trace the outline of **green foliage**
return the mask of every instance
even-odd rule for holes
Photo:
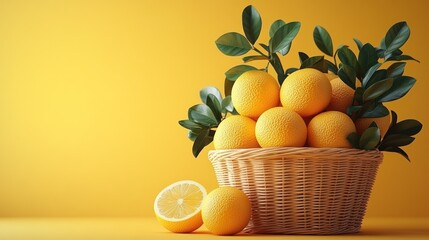
[[[316,26],[313,32],[313,37],[314,41],[317,46],[321,51],[329,56],[333,57],[333,45],[331,37],[329,34],[326,29],[320,26]]]
[[[300,69],[307,68],[313,68],[325,73],[330,72],[338,75],[341,80],[355,92],[353,102],[347,110],[347,114],[354,120],[361,118],[374,118],[386,116],[390,113],[383,103],[397,100],[405,96],[411,89],[416,81],[413,77],[404,75],[406,61],[420,61],[404,53],[401,49],[410,37],[410,30],[406,22],[399,22],[390,27],[377,47],[369,43],[364,43],[356,38],[352,38],[358,49],[357,55],[346,45],[340,45],[334,48],[331,36],[323,26],[316,26],[313,31],[313,39],[316,46],[325,55],[310,56],[303,52],[298,53],[300,64],[299,68],[295,67],[284,68],[280,59],[289,53],[293,42],[301,27],[301,22],[286,22],[280,19],[275,21],[270,25],[268,33],[269,37],[268,43],[257,43],[262,29],[262,17],[254,6],[249,5],[242,11],[242,23],[243,33],[231,32],[222,35],[215,42],[218,49],[224,54],[230,56],[241,56],[253,52],[240,58],[244,64],[255,61],[266,61],[267,65],[264,69],[258,69],[250,65],[242,64],[236,65],[225,72],[224,97],[216,87],[207,87],[200,91],[201,104],[193,105],[188,111],[188,119],[179,121],[180,125],[188,130],[188,138],[194,142],[192,152],[196,158],[202,149],[212,141],[217,127],[228,114],[238,114],[233,106],[230,94],[236,79],[245,72],[251,70],[269,71],[270,65],[276,73],[279,84],[283,83],[288,75]],[[381,139],[380,130],[374,122],[360,135],[353,133],[347,137],[354,148],[395,152],[400,154],[409,160],[408,154],[401,148],[415,141],[413,136],[421,131],[423,125],[416,120],[408,119],[397,123],[397,114],[392,111],[392,122],[385,136]],[[385,63],[390,63],[386,68]]]
[[[380,144],[378,149],[381,151],[395,152],[400,154],[404,157],[410,162],[408,155],[401,147],[411,144],[415,139],[413,136],[419,133],[423,126],[419,121],[412,119],[407,119],[397,123],[397,114],[393,111],[391,111],[392,119],[391,123],[387,132]]]
[[[231,97],[227,96],[223,99],[219,90],[214,87],[207,87],[200,90],[200,98],[203,103],[192,106],[188,111],[188,119],[177,122],[184,128],[188,129],[188,138],[194,142],[192,149],[193,154],[196,158],[203,148],[212,142],[215,132],[215,130],[223,119],[230,113],[235,114],[236,112],[232,104]]]
[[[260,34],[262,26],[262,20],[259,13],[256,8],[255,9],[252,5],[248,5],[243,11],[242,16],[242,23],[244,32],[246,37],[252,45],[256,42]]]

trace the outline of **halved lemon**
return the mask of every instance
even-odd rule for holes
[[[184,180],[182,181],[176,182],[163,189],[157,196],[154,203],[154,209],[156,217],[160,224],[171,232],[182,233],[186,233],[191,232],[199,228],[203,224],[201,214],[201,208],[202,202],[207,193],[206,189],[200,184],[191,180]]]

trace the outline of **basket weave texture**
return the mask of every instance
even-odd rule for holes
[[[213,150],[209,152],[209,158],[214,168],[219,186],[234,186],[244,191],[252,203],[252,217],[244,232],[251,233],[286,234],[338,234],[359,232],[378,167],[384,157],[380,151],[368,151],[353,149],[331,148],[287,148],[265,148],[222,150]]]

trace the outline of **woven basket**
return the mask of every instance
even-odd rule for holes
[[[252,217],[244,232],[251,233],[286,234],[338,234],[359,232],[378,167],[384,157],[380,151],[368,151],[353,149],[329,148],[257,148],[253,149],[217,150],[209,151],[209,158],[214,168],[219,186],[233,186],[239,188],[245,192],[252,204]]]

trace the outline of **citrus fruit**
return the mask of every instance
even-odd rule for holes
[[[218,235],[233,235],[242,231],[249,221],[251,216],[251,203],[245,194],[240,190],[234,187],[224,186],[225,187],[220,187],[210,192],[204,200],[202,206],[202,216],[204,224],[211,233]]]
[[[280,97],[282,105],[296,112],[303,117],[314,115],[324,110],[330,102],[332,89],[331,85],[327,77],[321,72],[315,69],[305,68],[294,72],[287,77],[281,86]]]
[[[255,132],[257,141],[261,147],[300,147],[305,144],[307,135],[307,130],[305,122],[300,115],[293,111],[283,107],[276,107],[268,110],[261,115],[257,121]]]
[[[380,133],[381,137],[384,137],[390,125],[391,120],[390,118],[390,114],[386,115],[387,116],[376,118],[360,118],[355,121],[355,125],[356,127],[357,133],[361,135],[369,126],[372,122],[375,122],[380,130]]]
[[[184,233],[191,232],[197,229],[202,225],[201,208],[202,202],[207,193],[204,187],[200,184],[194,181],[188,180],[184,180],[172,184],[161,191],[157,196],[154,203],[154,209],[157,219],[162,226],[172,232],[179,233]]]
[[[222,121],[219,125],[214,136],[214,141],[213,139],[215,149],[227,149],[250,148],[255,148],[260,147],[258,143],[255,136],[255,128],[256,122],[250,118],[243,116],[238,115],[234,115],[227,118]]]
[[[351,132],[356,132],[355,126],[351,118],[347,115],[341,112],[335,111],[327,111],[317,115],[312,119],[308,125],[308,143],[310,147],[331,148],[352,148],[351,144],[348,142],[347,137]]]
[[[338,111],[346,113],[348,107],[352,105],[354,96],[354,90],[347,85],[339,78],[336,78],[330,81],[332,88],[331,100],[327,108],[327,110],[332,111]]]
[[[239,114],[245,116],[255,119],[255,120],[266,110],[279,105],[279,96],[280,88],[276,79],[266,72],[257,70],[251,70],[242,74],[235,82],[232,89],[231,96],[232,103]]]
[[[335,74],[331,73],[325,73],[325,75],[328,79],[329,80],[331,81],[332,80],[336,78],[337,78],[339,77]]]

